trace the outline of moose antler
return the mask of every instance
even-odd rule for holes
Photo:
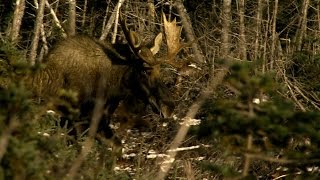
[[[182,44],[180,43],[180,39],[182,28],[181,26],[177,26],[176,19],[175,17],[173,21],[170,21],[172,22],[167,21],[165,14],[163,12],[163,17],[164,29],[166,37],[166,40],[168,48],[168,60],[173,60],[174,58],[182,48]]]
[[[185,64],[180,62],[174,61],[178,53],[183,49],[184,45],[180,42],[180,38],[182,29],[182,27],[177,25],[176,18],[174,18],[174,20],[170,22],[167,19],[164,13],[162,13],[163,18],[164,28],[166,38],[167,48],[167,56],[165,61],[163,62],[170,65],[178,69],[182,68]]]
[[[152,66],[158,64],[154,56],[159,50],[162,42],[162,33],[159,33],[156,37],[154,41],[154,47],[148,48],[144,46],[142,46],[142,41],[137,33],[128,29],[125,19],[123,18],[121,12],[120,15],[120,20],[121,26],[123,30],[124,34],[133,53],[143,60],[143,61]]]
[[[177,25],[176,19],[170,22],[166,18],[165,13],[162,14],[163,18],[165,37],[166,35],[167,52],[167,56],[158,59],[165,59],[157,61],[154,55],[159,51],[161,45],[162,39],[162,33],[159,33],[154,40],[154,47],[148,48],[142,45],[142,41],[136,32],[132,31],[128,28],[125,20],[120,12],[120,22],[125,36],[132,51],[136,55],[145,62],[150,65],[153,66],[161,64],[167,64],[172,66],[175,68],[180,69],[185,66],[188,62],[179,62],[175,61],[175,58],[180,51],[185,47],[189,45],[185,44],[181,44],[180,39],[182,27]]]

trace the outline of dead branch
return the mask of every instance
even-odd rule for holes
[[[50,10],[50,14],[51,14],[53,18],[53,22],[54,21],[56,26],[60,29],[62,33],[62,37],[65,37],[63,38],[67,37],[67,33],[66,35],[65,31],[61,25],[61,24],[58,18],[57,17],[55,12],[50,5],[48,1],[49,0],[45,0],[46,7]]]
[[[106,38],[112,26],[114,21],[115,21],[117,13],[119,16],[119,13],[118,13],[121,6],[124,2],[126,0],[119,0],[118,4],[116,6],[113,11],[111,16],[108,21],[107,24],[103,30],[101,37],[99,39],[100,41],[104,41]],[[117,24],[114,25],[117,26]]]
[[[203,63],[205,62],[201,51],[198,45],[195,40],[196,40],[193,28],[191,24],[191,22],[186,10],[181,0],[177,0],[174,4],[174,7],[177,9],[178,13],[179,14],[182,21],[182,24],[186,33],[187,40],[190,42],[193,42],[192,47],[195,57],[195,61],[200,62],[198,63]]]
[[[177,133],[169,149],[170,149],[167,154],[167,158],[163,161],[159,171],[156,179],[161,180],[163,180],[166,176],[175,159],[177,152],[178,151],[172,151],[175,149],[179,147],[181,143],[184,139],[190,127],[188,121],[196,116],[196,114],[205,100],[212,95],[217,86],[221,83],[227,72],[227,68],[224,68],[216,74],[216,76],[211,78],[207,86],[201,93],[199,97],[191,107],[184,118],[183,117],[184,121]]]

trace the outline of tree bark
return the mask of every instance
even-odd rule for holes
[[[255,30],[255,34],[254,51],[254,61],[256,61],[260,56],[259,49],[260,51],[260,42],[259,42],[261,31],[262,14],[263,10],[263,5],[262,1],[264,0],[258,0],[258,2],[256,14],[256,19]]]
[[[263,60],[262,69],[262,73],[265,73],[267,68],[266,69],[267,65],[267,55],[268,51],[267,51],[268,49],[267,48],[269,40],[269,30],[268,32],[270,25],[270,7],[269,0],[264,0],[266,4],[267,10],[267,15],[265,23],[265,27],[264,30],[265,28],[264,34],[263,43],[261,43],[263,47],[262,62]]]
[[[69,0],[69,6],[68,23],[68,35],[72,36],[76,34],[76,0]]]
[[[190,42],[192,42],[196,40],[193,28],[191,24],[191,22],[186,10],[181,0],[177,0],[174,4],[174,6],[177,10],[180,17],[181,18],[183,27],[186,34],[187,40]],[[193,43],[192,44],[192,49],[195,57],[195,61],[200,62],[198,63],[203,63],[205,62],[201,51],[197,43],[195,42]]]
[[[230,44],[229,40],[230,24],[232,20],[231,15],[231,0],[225,0],[223,1],[222,18],[222,33],[221,42],[222,40],[220,56],[224,59],[228,58],[228,57],[230,53]]]
[[[43,58],[48,52],[48,44],[46,39],[46,35],[44,27],[44,23],[43,25],[42,23],[40,31],[42,42],[42,47],[39,55],[38,58],[39,63],[41,63],[43,59]]]
[[[104,19],[103,17],[102,31],[103,33],[106,26],[107,17],[108,15],[111,2],[111,0],[108,0],[108,5],[106,9]]]
[[[307,18],[308,10],[310,2],[309,0],[304,0],[301,12],[301,16],[299,21],[300,29],[298,29],[296,37],[297,50],[300,51],[302,50],[302,42],[306,32],[307,26]]]
[[[14,13],[13,18],[12,26],[10,27],[9,34],[10,39],[13,43],[17,43],[18,35],[19,37],[20,28],[22,23],[22,19],[24,14],[25,6],[25,0],[16,0],[16,4]]]
[[[148,14],[149,30],[152,32],[154,32],[155,28],[155,11],[154,0],[149,0],[147,1],[148,7]]]
[[[39,38],[41,27],[43,24],[44,9],[45,5],[45,0],[40,0],[40,2],[38,8],[36,20],[35,24],[33,40],[31,45],[31,49],[29,59],[30,64],[33,65],[36,63],[36,59],[38,46]]]
[[[82,17],[81,27],[84,28],[86,20],[86,16],[87,6],[87,0],[84,0],[83,12]]]
[[[240,59],[245,60],[247,59],[247,51],[246,44],[245,27],[245,19],[244,14],[245,0],[239,0],[239,21],[240,28],[239,26],[240,32],[240,40],[239,44],[240,48]]]
[[[278,10],[278,0],[275,0],[274,5],[272,25],[272,37],[271,50],[270,54],[271,52],[270,65],[270,70],[273,70],[275,61],[276,61],[275,52],[275,47],[277,43],[277,39],[276,26]]]

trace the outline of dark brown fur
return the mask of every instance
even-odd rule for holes
[[[67,89],[78,93],[78,107],[83,115],[91,112],[99,90],[103,90],[101,96],[107,110],[107,115],[110,116],[114,111],[120,101],[130,97],[134,97],[146,104],[152,104],[155,112],[161,111],[164,109],[170,110],[167,112],[162,112],[166,116],[172,112],[173,104],[170,100],[165,88],[162,87],[159,77],[154,77],[152,71],[159,71],[159,70],[149,66],[148,67],[133,54],[128,46],[124,45],[120,45],[113,47],[112,45],[99,43],[86,36],[74,36],[61,41],[50,51],[45,61],[45,68],[36,74],[33,78],[33,89],[35,93],[46,101],[57,95],[61,89]],[[99,126],[99,131],[103,130],[108,138],[112,136],[112,133],[108,126],[108,120],[103,119]]]

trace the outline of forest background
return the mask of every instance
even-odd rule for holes
[[[300,0],[200,0],[195,1],[163,0],[132,1],[96,0],[33,0],[0,0],[0,7],[0,134],[0,179],[54,179],[59,178],[108,179],[161,179],[197,179],[252,178],[272,179],[306,177],[315,179],[319,176],[320,111],[320,1]],[[68,36],[79,34],[87,34],[97,39],[115,42],[122,36],[115,24],[120,5],[128,21],[129,26],[140,34],[146,40],[153,38],[157,33],[163,31],[162,12],[172,21],[175,17],[178,25],[182,26],[181,42],[185,45],[176,58],[176,62],[188,62],[187,66],[178,70],[166,65],[163,73],[167,78],[167,84],[173,93],[172,97],[177,105],[174,118],[164,120],[149,112],[143,118],[150,121],[151,133],[144,135],[137,131],[118,130],[119,136],[124,139],[124,151],[122,157],[116,159],[111,151],[106,151],[107,147],[95,141],[86,155],[81,159],[85,146],[85,136],[71,144],[65,127],[58,126],[59,117],[51,113],[39,113],[47,110],[34,104],[29,91],[22,82],[21,74],[27,73],[41,63],[54,43]],[[188,124],[197,120],[201,121],[200,125],[192,125]]]

